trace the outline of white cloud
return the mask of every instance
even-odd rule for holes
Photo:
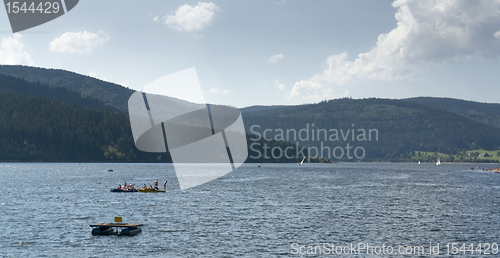
[[[492,35],[495,37],[500,39],[500,30],[498,31],[497,31]]]
[[[279,80],[275,80],[273,83],[279,90],[283,90],[285,89],[285,85],[280,82]]]
[[[210,91],[212,93],[220,94],[224,94],[224,95],[229,93],[229,90],[220,90],[215,88],[211,88]]]
[[[108,34],[101,30],[97,34],[85,31],[73,32],[67,32],[63,34],[59,37],[50,42],[50,47],[51,51],[55,52],[78,53],[88,53],[92,51],[97,47],[103,44],[110,39]]]
[[[159,16],[155,16],[153,19],[154,22],[160,22],[160,20]]]
[[[170,28],[180,31],[194,32],[199,31],[211,24],[212,21],[215,16],[215,12],[221,10],[219,7],[212,3],[202,2],[198,2],[197,6],[191,6],[187,4],[181,6],[177,9],[173,15],[167,15],[163,18],[163,22]]]
[[[284,55],[282,54],[277,54],[275,55],[270,57],[268,60],[269,63],[276,63],[280,61],[280,60],[284,58]]]
[[[329,97],[338,97],[330,87],[334,85],[341,85],[355,78],[363,78],[373,80],[389,80],[411,79],[422,65],[468,60],[475,58],[497,58],[500,53],[500,45],[497,38],[500,37],[500,1],[472,1],[450,0],[436,2],[432,0],[397,0],[391,5],[397,9],[395,16],[397,23],[397,27],[388,33],[379,35],[376,45],[368,52],[358,54],[357,58],[352,61],[347,60],[347,52],[329,56],[326,61],[327,68],[322,73],[315,75],[309,79],[296,82],[289,95],[289,99],[294,98],[313,99],[317,100],[326,99],[317,93],[330,93]]]
[[[20,40],[22,37],[22,35],[17,33],[10,37],[4,37],[2,40],[0,52],[0,63],[10,65],[17,65],[21,64],[26,65],[33,65],[31,57],[24,49],[24,44]]]
[[[291,91],[288,95],[287,99],[289,100],[295,98],[299,98],[305,100],[309,102],[313,102],[321,100],[330,99],[337,97],[346,97],[350,92],[346,90],[341,94],[337,93],[332,89],[323,85],[310,80],[303,80],[296,83],[295,84]]]

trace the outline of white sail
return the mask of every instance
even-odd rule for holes
[[[440,159],[439,157],[436,164],[438,166],[441,164]]]
[[[303,160],[298,164],[301,165],[302,165],[305,159],[305,157],[303,157]]]

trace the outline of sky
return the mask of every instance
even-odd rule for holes
[[[500,89],[500,1],[428,0],[401,0],[305,1],[293,0],[237,1],[226,0],[205,2],[201,1],[155,0],[130,1],[126,0],[85,0],[61,17],[36,27],[13,34],[6,11],[0,11],[0,64],[18,64],[67,70],[113,82],[135,90],[142,90],[145,85],[169,74],[195,67],[205,99],[209,103],[230,105],[240,107],[255,105],[294,105],[344,97],[361,98],[404,98],[422,96],[457,98],[482,102],[499,103]]]

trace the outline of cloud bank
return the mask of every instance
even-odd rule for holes
[[[341,85],[355,78],[362,78],[371,80],[388,81],[412,78],[422,66],[429,64],[436,64],[448,62],[465,61],[478,58],[488,59],[497,58],[500,53],[500,1],[487,0],[481,1],[445,0],[441,1],[425,0],[397,0],[391,5],[397,9],[395,16],[397,23],[397,27],[388,33],[379,35],[376,45],[368,52],[358,54],[353,61],[348,60],[347,52],[329,56],[326,61],[326,68],[322,73],[315,75],[307,80],[302,80],[295,83],[289,95],[289,99],[298,98],[314,101],[346,95],[335,92],[332,86]]]

